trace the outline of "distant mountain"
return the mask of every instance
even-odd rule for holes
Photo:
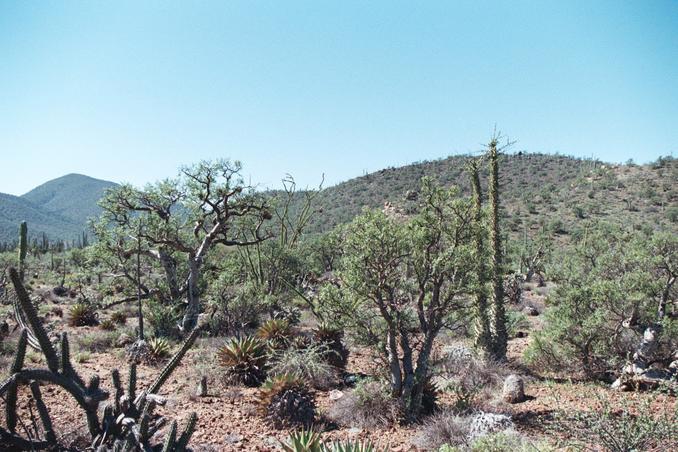
[[[29,201],[47,212],[58,214],[80,225],[84,225],[89,217],[96,216],[101,212],[96,202],[103,196],[105,190],[118,185],[112,182],[97,179],[79,174],[69,174],[45,183],[33,189],[20,197]]]
[[[19,197],[7,194],[0,193],[0,242],[12,242],[18,239],[18,226],[21,221],[27,221],[29,229],[29,238],[39,238],[44,232],[51,239],[75,240],[87,227],[87,219],[100,213],[97,203],[107,188],[115,186],[113,182],[105,181],[78,174],[70,174],[47,182]]]

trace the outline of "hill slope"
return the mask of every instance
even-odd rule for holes
[[[96,202],[103,196],[105,189],[118,185],[112,182],[101,180],[78,174],[69,174],[45,183],[20,196],[47,212],[59,214],[77,224],[84,225],[89,217],[98,215],[101,211]]]
[[[62,239],[68,241],[75,239],[87,228],[87,219],[100,213],[97,203],[107,188],[115,186],[113,182],[105,181],[78,174],[70,174],[47,182],[19,197],[7,194],[0,193],[0,242],[13,242],[17,240],[18,226],[21,221],[27,221],[29,228],[29,238],[38,238],[44,233],[51,239]]]
[[[610,165],[599,162],[555,155],[517,153],[502,156],[500,179],[503,211],[507,226],[515,234],[546,229],[564,236],[585,218],[599,218],[634,225],[649,224],[654,227],[676,229],[678,212],[678,159],[663,158],[650,165]],[[360,212],[363,207],[380,208],[387,202],[407,212],[415,203],[406,199],[408,193],[415,194],[422,176],[433,177],[446,186],[457,185],[463,193],[469,194],[469,181],[465,169],[470,156],[453,156],[444,159],[413,164],[398,168],[388,168],[329,187],[318,196],[317,204],[320,211],[315,215],[309,228],[311,232],[326,231],[339,224],[349,221]],[[486,174],[482,174],[483,189],[486,190]]]
[[[15,242],[18,238],[18,233],[19,223],[24,220],[28,222],[29,228],[29,237],[39,237],[44,233],[53,238],[71,238],[76,236],[82,231],[82,227],[76,224],[70,220],[59,215],[44,211],[43,209],[20,197],[6,194],[0,192],[0,242]]]

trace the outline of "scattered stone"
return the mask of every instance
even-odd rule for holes
[[[202,376],[199,382],[196,392],[196,396],[199,397],[203,397],[207,396],[207,376]]]
[[[150,355],[150,348],[147,342],[143,340],[137,340],[127,347],[126,350],[127,358],[129,362],[133,362],[137,364],[144,362],[148,362]]]
[[[344,396],[344,394],[342,391],[338,390],[331,390],[329,394],[329,398],[331,401],[335,401],[338,400]]]
[[[235,444],[243,441],[243,437],[241,435],[233,434],[229,434],[224,438],[224,442],[227,444]]]
[[[539,314],[539,312],[535,307],[531,306],[526,306],[523,310],[524,313],[529,316],[538,316]]]
[[[518,331],[515,335],[516,338],[523,338],[528,337],[528,333],[523,331]]]
[[[125,333],[122,333],[118,338],[115,343],[116,348],[121,348],[133,343],[134,342],[134,338]]]
[[[523,379],[517,375],[511,374],[505,379],[502,393],[502,397],[505,402],[512,403],[517,403],[525,401],[524,384]]]
[[[483,436],[493,433],[504,431],[512,430],[514,426],[511,417],[507,415],[481,412],[474,416],[472,420],[469,434],[469,438],[471,441]]]

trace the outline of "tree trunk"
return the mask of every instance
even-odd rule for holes
[[[177,280],[176,265],[175,261],[170,254],[163,250],[159,250],[158,255],[159,260],[162,266],[165,273],[168,286],[170,292],[170,296],[172,301],[177,300],[181,294]]]
[[[388,357],[390,373],[391,375],[391,385],[393,396],[399,396],[402,389],[402,374],[398,357],[397,340],[397,335],[394,327],[389,326],[389,330],[387,334],[386,352]]]
[[[200,270],[198,262],[191,256],[189,259],[189,273],[187,295],[187,304],[181,326],[184,333],[188,333],[196,326],[200,309],[199,286],[198,288]]]

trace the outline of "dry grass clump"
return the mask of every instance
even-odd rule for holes
[[[317,389],[326,389],[332,386],[336,381],[336,368],[326,361],[326,355],[327,351],[326,347],[315,344],[307,347],[299,349],[295,348],[290,348],[276,353],[269,367],[269,373],[273,375],[292,374],[299,376],[311,386]]]
[[[445,445],[452,446],[468,446],[468,439],[471,428],[471,418],[461,416],[451,411],[443,411],[429,418],[423,425],[419,433],[412,443],[419,448],[425,450],[437,450]]]
[[[344,426],[367,428],[384,427],[397,423],[400,417],[400,411],[398,401],[392,397],[387,384],[374,380],[366,379],[358,382],[354,390],[340,398],[330,409],[328,416],[332,421]]]

